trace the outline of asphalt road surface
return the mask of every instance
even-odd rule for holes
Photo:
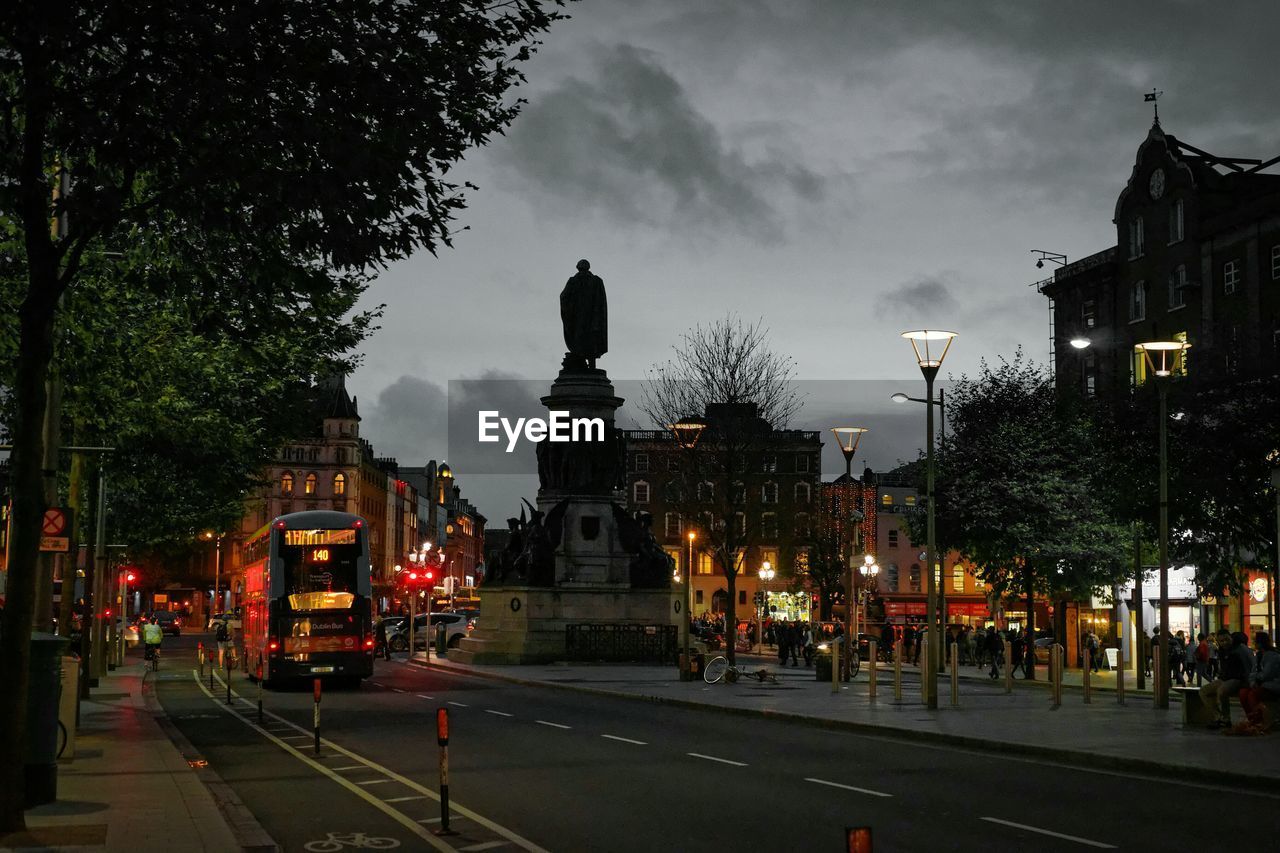
[[[871,826],[875,851],[994,850],[1260,850],[1273,848],[1280,796],[1061,766],[1048,762],[626,700],[470,678],[379,660],[374,677],[360,689],[326,691],[321,704],[322,749],[313,754],[311,690],[264,691],[264,725],[257,724],[257,687],[240,674],[233,675],[234,702],[228,708],[222,676],[197,683],[190,637],[167,645],[156,693],[172,720],[285,850],[371,849],[374,843],[406,850],[495,851],[843,851],[845,827]],[[440,816],[435,713],[442,706],[450,711],[451,828],[456,836],[436,837]]]

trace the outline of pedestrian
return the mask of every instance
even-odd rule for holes
[[[150,661],[155,656],[155,651],[159,649],[162,643],[163,633],[154,615],[150,620],[144,623],[142,631],[142,638],[144,645],[144,659]]]
[[[914,650],[916,638],[916,631],[913,625],[907,623],[902,631],[903,655],[903,661],[909,661],[913,660]]]
[[[215,630],[215,640],[218,651],[218,664],[220,668],[225,665],[226,656],[229,650],[231,643],[230,629],[225,617],[216,623]]]
[[[1097,634],[1090,630],[1086,635],[1087,664],[1093,673],[1098,673],[1100,668],[1100,642]]]
[[[1208,707],[1215,709],[1215,718],[1210,724],[1211,728],[1230,727],[1230,698],[1238,694],[1241,688],[1247,686],[1250,673],[1254,666],[1253,653],[1248,649],[1246,636],[1239,632],[1233,634],[1222,628],[1217,635],[1219,654],[1220,672],[1216,679],[1200,688],[1199,692],[1203,703]]]
[[[1147,676],[1152,676],[1152,648],[1151,639],[1144,633],[1140,635],[1140,657],[1144,675]]]
[[[1280,699],[1280,653],[1276,650],[1268,633],[1260,631],[1255,634],[1256,659],[1254,668],[1249,676],[1249,684],[1239,691],[1239,700],[1247,719],[1239,727],[1241,733],[1264,734],[1274,723],[1266,703]]]
[[[388,661],[391,659],[387,633],[387,621],[385,617],[380,617],[377,622],[375,628],[375,657],[381,655]]]
[[[793,667],[798,667],[799,663],[799,654],[801,646],[802,637],[802,633],[798,622],[791,622],[788,627],[788,645]]]
[[[775,638],[777,645],[777,650],[779,666],[785,666],[788,657],[790,653],[790,645],[786,623],[778,623],[775,628]]]
[[[1171,680],[1176,681],[1178,686],[1186,686],[1183,676],[1184,644],[1183,638],[1185,634],[1180,629],[1175,636],[1166,632],[1168,667],[1167,667]]]
[[[886,622],[882,630],[881,638],[881,651],[887,661],[892,661],[892,654],[896,638],[895,626],[890,623]]]
[[[916,633],[916,639],[914,647],[914,653],[912,663],[915,666],[919,666],[922,650],[927,640],[928,634],[928,626],[921,626]]]
[[[1184,675],[1187,686],[1192,686],[1193,679],[1198,675],[1197,668],[1197,662],[1198,644],[1194,640],[1194,635],[1188,633],[1183,648],[1183,663]]]
[[[813,634],[809,623],[804,623],[801,630],[801,646],[806,668],[812,666],[814,654],[814,643]]]
[[[993,681],[999,677],[1002,660],[1003,641],[994,626],[988,626],[984,643],[984,652],[990,663],[990,677]]]

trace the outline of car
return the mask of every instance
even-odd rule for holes
[[[175,636],[180,636],[182,627],[180,615],[173,611],[158,611],[153,614],[153,618],[160,627],[163,634],[169,634]]]
[[[419,614],[414,619],[416,648],[424,648],[435,642],[436,626],[443,623],[446,627],[446,645],[454,648],[467,633],[467,619],[462,613],[446,612]],[[408,647],[407,619],[394,628],[388,627],[388,644],[393,651],[405,651]]]
[[[140,645],[141,639],[140,629],[136,623],[132,624],[123,624],[121,619],[117,623],[118,629],[122,635],[127,648],[135,648]]]
[[[1034,648],[1035,660],[1037,664],[1049,664],[1049,659],[1050,651],[1055,642],[1054,637],[1042,637],[1034,641]]]

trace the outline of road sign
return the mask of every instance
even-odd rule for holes
[[[45,510],[42,518],[41,527],[40,552],[68,552],[70,548],[70,538],[68,534],[70,525],[70,510],[65,508],[53,507]]]
[[[39,552],[68,552],[70,549],[70,537],[46,536],[42,536],[40,540]]]

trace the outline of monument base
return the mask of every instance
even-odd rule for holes
[[[536,664],[567,660],[566,627],[574,624],[656,626],[678,625],[680,616],[681,594],[678,589],[657,590],[595,585],[576,587],[571,583],[555,587],[497,586],[480,588],[481,614],[476,630],[447,653],[449,661],[479,664]]]

